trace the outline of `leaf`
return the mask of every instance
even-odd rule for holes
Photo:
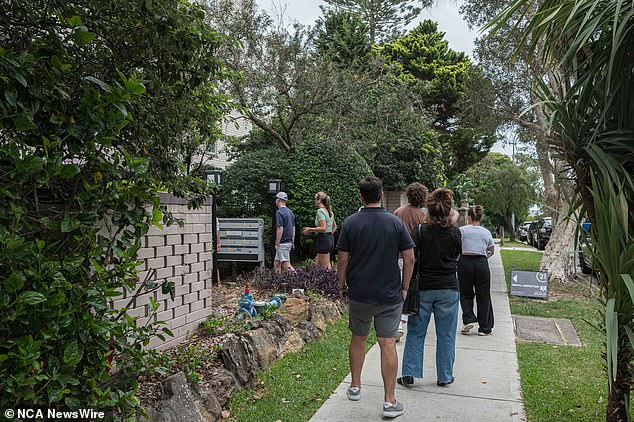
[[[49,384],[47,388],[47,392],[49,403],[53,403],[58,401],[60,400],[63,393],[61,386],[56,382]]]
[[[23,87],[27,87],[28,85],[28,84],[26,80],[22,74],[18,72],[16,72],[16,73],[14,76],[16,80],[18,80]]]
[[[83,350],[78,344],[77,340],[74,340],[66,346],[64,350],[63,359],[64,363],[74,366],[82,359],[83,355]]]
[[[67,233],[71,232],[81,225],[80,221],[73,216],[69,214],[66,214],[63,219],[61,225],[61,230],[63,233]]]
[[[77,30],[73,35],[73,39],[77,42],[78,45],[83,46],[88,44],[93,41],[96,37],[96,34],[92,32],[86,31],[81,31]]]
[[[24,287],[24,281],[22,277],[18,274],[16,273],[12,273],[8,278],[5,283],[5,288],[7,292],[8,293],[12,293],[21,289]]]
[[[96,84],[106,92],[111,92],[111,88],[108,84],[104,82],[99,79],[92,76],[88,76],[83,79],[92,82]]]
[[[79,173],[80,173],[80,169],[78,165],[72,164],[65,164],[67,165],[63,165],[60,172],[60,176],[63,178],[68,179],[73,177]]]
[[[82,22],[80,17],[78,16],[73,16],[71,17],[66,19],[67,23],[72,27],[77,27],[82,25]]]
[[[17,92],[14,85],[10,84],[5,89],[4,94],[5,98],[7,101],[11,106],[15,106],[17,102]]]
[[[32,120],[32,118],[24,115],[21,115],[16,118],[15,122],[15,126],[18,131],[28,131],[37,127]]]
[[[43,302],[47,300],[45,296],[40,293],[33,291],[25,291],[18,296],[18,301],[30,305],[34,305]]]
[[[67,396],[64,400],[65,404],[72,410],[77,410],[81,406],[81,402],[78,398]]]
[[[136,95],[140,95],[144,93],[146,89],[143,84],[140,83],[132,80],[129,80],[125,82],[125,88],[131,92]]]

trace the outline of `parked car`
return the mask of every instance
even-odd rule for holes
[[[526,241],[527,241],[528,237],[528,230],[530,226],[531,222],[523,222],[518,228],[518,237],[521,242]]]
[[[540,250],[544,250],[550,238],[552,231],[552,217],[546,217],[539,220],[537,226],[535,237],[535,247]]]
[[[534,221],[529,224],[527,231],[527,243],[532,246],[536,248],[536,239],[537,221]]]
[[[586,233],[580,233],[578,241],[578,255],[579,263],[582,273],[587,274],[591,274],[593,270],[593,264],[591,251],[592,243],[591,239],[589,235],[589,231],[591,226],[591,222],[590,221],[582,223],[582,230]]]

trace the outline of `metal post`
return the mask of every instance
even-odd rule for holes
[[[273,201],[272,206],[272,223],[271,227],[272,235],[272,251],[271,264],[271,268],[273,268],[274,264],[275,256],[276,252],[275,248],[276,236],[276,220],[275,220],[277,209],[275,202],[276,201]]]
[[[212,193],[212,249],[212,260],[213,270],[212,280],[215,280],[218,286],[220,284],[218,263],[217,258],[218,241],[217,234],[218,230],[217,223],[217,218],[216,195]]]

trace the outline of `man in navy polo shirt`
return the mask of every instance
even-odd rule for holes
[[[337,244],[339,293],[343,299],[347,295],[349,302],[349,327],[352,333],[349,351],[352,381],[347,393],[348,398],[353,401],[360,400],[360,377],[364,361],[367,339],[373,319],[381,354],[381,363],[384,391],[383,417],[397,417],[404,413],[404,406],[395,399],[395,390],[398,362],[396,347],[396,340],[402,309],[402,303],[408,289],[414,263],[414,244],[402,220],[385,210],[381,205],[383,190],[381,179],[371,176],[363,179],[359,184],[359,195],[364,207],[357,213],[346,218]],[[401,276],[398,261],[399,256],[403,258],[403,271]]]

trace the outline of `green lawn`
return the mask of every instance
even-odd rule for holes
[[[511,297],[512,314],[522,315],[571,319],[583,343],[583,347],[559,346],[518,342],[517,348],[522,387],[529,421],[594,421],[604,419],[607,388],[607,380],[604,370],[602,335],[590,324],[596,324],[599,318],[599,305],[597,299],[589,293],[588,287],[574,283],[553,283],[550,287],[553,297],[564,297],[564,299],[546,301],[526,298]],[[504,250],[501,252],[508,284],[510,271],[513,266],[519,270],[538,270],[542,253]]]
[[[300,352],[288,354],[278,361],[273,363],[268,370],[257,374],[257,389],[245,389],[237,391],[227,406],[231,413],[231,419],[238,421],[305,421],[311,418],[324,402],[342,381],[349,371],[348,352],[348,345],[350,338],[347,317],[341,319],[327,330],[327,334],[322,338],[306,346]],[[373,330],[368,343],[368,350],[376,341]]]
[[[516,240],[512,242],[508,239],[510,238],[505,238],[503,247],[516,247],[520,248],[537,249],[527,244]]]

